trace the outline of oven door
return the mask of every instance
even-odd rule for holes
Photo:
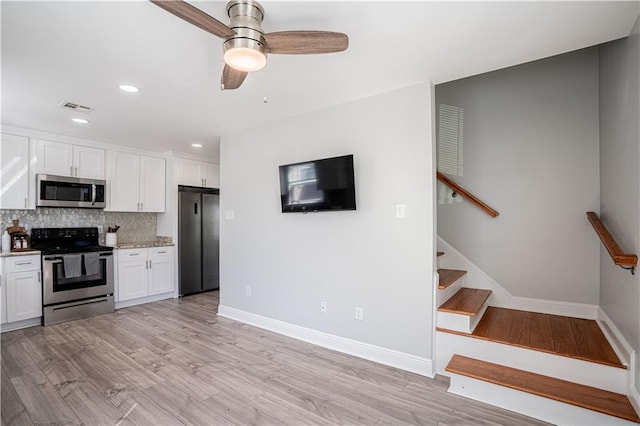
[[[84,265],[84,259],[81,269],[81,274],[72,278],[66,278],[65,276],[63,255],[43,255],[43,306],[100,296],[110,295],[114,293],[114,273],[113,252],[99,252],[99,272],[91,275],[87,275]]]

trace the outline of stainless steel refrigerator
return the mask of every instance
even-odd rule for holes
[[[180,296],[206,291],[219,289],[219,190],[213,189],[179,186],[179,233],[178,237],[179,263],[179,292]]]

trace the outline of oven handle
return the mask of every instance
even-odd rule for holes
[[[43,260],[53,264],[63,263],[63,257],[59,256],[53,256],[51,257],[44,257]],[[108,252],[110,253],[100,253],[100,258],[105,258],[113,255],[113,253]]]

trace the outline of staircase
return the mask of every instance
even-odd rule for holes
[[[492,290],[473,288],[466,285],[467,274],[465,270],[438,269],[439,281],[437,296],[436,366],[439,373],[450,377],[450,392],[514,411],[556,424],[604,425],[639,424],[640,418],[627,397],[627,369],[618,358],[595,321],[507,309],[491,306]]]

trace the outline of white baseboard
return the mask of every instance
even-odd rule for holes
[[[42,317],[38,317],[34,318],[25,320],[2,324],[0,328],[0,332],[4,332],[16,330],[34,326],[42,324]]]
[[[550,300],[538,299],[512,296],[508,305],[512,309],[548,314],[565,316],[577,318],[594,320],[597,318],[598,306],[594,305]]]
[[[115,304],[115,309],[119,309],[137,305],[142,304],[158,301],[170,298],[174,298],[173,290],[169,292],[155,295],[133,299],[117,302]]]
[[[628,384],[627,395],[636,412],[640,414],[640,392],[637,390],[640,384],[636,383],[636,373],[637,365],[636,361],[637,353],[628,342],[612,320],[608,316],[599,306],[597,320],[603,333],[620,359],[628,368]]]
[[[635,386],[632,386],[628,395],[631,404],[635,410],[636,412],[640,414],[640,393]]]
[[[433,364],[432,360],[350,339],[307,328],[240,310],[228,306],[218,305],[218,315],[303,341],[319,346],[411,372],[432,378],[434,377]]]

